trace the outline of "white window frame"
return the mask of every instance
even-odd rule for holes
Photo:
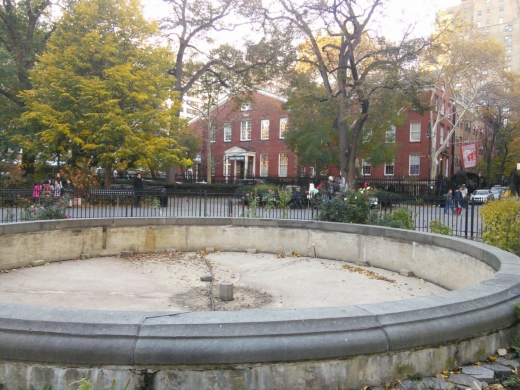
[[[362,160],[362,175],[363,177],[367,176],[371,176],[371,164],[367,162],[364,160]]]
[[[300,165],[300,177],[306,177],[306,167],[302,165],[301,167]]]
[[[267,153],[263,153],[261,154],[260,155],[260,177],[268,177],[269,163],[268,155]]]
[[[280,119],[280,128],[279,137],[280,139],[284,139],[285,137],[285,133],[287,130],[288,117],[283,117],[281,118]]]
[[[216,125],[213,124],[211,127],[210,132],[210,141],[211,143],[215,143],[216,141]]]
[[[512,42],[512,35],[508,35],[506,36],[505,37],[505,42]]]
[[[384,164],[384,176],[394,176],[395,174],[395,163],[393,160],[391,164]],[[387,172],[390,170],[391,167],[391,173]]]
[[[314,178],[316,175],[315,167],[313,166],[312,165],[309,169],[309,176],[310,178]]]
[[[505,27],[505,31],[508,32],[512,31],[512,25],[506,25]]]
[[[410,125],[410,142],[420,142],[421,140],[421,124],[422,126],[421,122],[411,122]]]
[[[280,153],[279,154],[278,175],[280,177],[288,177],[288,153],[286,152],[282,152]]]
[[[224,142],[232,142],[232,127],[231,123],[226,123],[224,126]]]
[[[224,162],[223,164],[224,168],[223,175],[226,177],[230,176],[231,164],[228,157],[224,157]]]
[[[395,143],[396,141],[396,126],[394,125],[390,125],[388,129],[386,130],[385,139],[385,143]]]
[[[251,137],[252,129],[251,130],[252,125],[251,120],[244,120],[246,121],[241,121],[241,125],[240,140],[243,141],[252,141]]]
[[[241,106],[241,111],[251,111],[252,109],[252,105],[250,101],[245,101],[247,102],[243,102]]]
[[[268,140],[269,138],[269,134],[270,120],[268,119],[262,119],[261,122],[261,140]]]
[[[420,173],[420,154],[410,154],[409,157],[409,176],[418,176]],[[415,173],[412,172],[412,167],[417,167],[417,172]],[[417,164],[412,164],[412,162],[417,162]]]

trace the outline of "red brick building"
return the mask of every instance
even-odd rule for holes
[[[264,91],[255,91],[241,107],[231,100],[225,100],[219,104],[219,108],[214,110],[214,116],[210,119],[213,123],[208,126],[208,120],[199,117],[192,120],[189,125],[203,140],[208,140],[210,136],[211,158],[208,164],[208,142],[202,142],[201,159],[199,178],[205,178],[207,170],[211,169],[213,182],[227,182],[231,183],[244,178],[258,178],[277,177],[281,178],[310,177],[315,176],[314,167],[303,167],[299,166],[297,157],[284,142],[284,134],[287,128],[288,120],[288,112],[282,108],[287,99]]]
[[[284,135],[288,122],[288,112],[282,108],[287,99],[264,91],[258,91],[253,93],[248,101],[240,106],[231,100],[222,101],[209,126],[208,121],[199,117],[192,120],[188,126],[205,141],[211,137],[211,142],[202,142],[201,161],[198,171],[199,180],[205,180],[207,170],[211,169],[212,182],[227,182],[231,183],[244,178],[286,178],[290,179],[311,178],[318,176],[318,180],[325,180],[328,175],[339,175],[338,167],[329,167],[328,171],[317,173],[313,166],[301,166],[298,162],[298,156],[288,148],[284,141]],[[438,148],[451,129],[451,120],[443,119],[434,139],[430,137],[430,111],[421,115],[411,111],[402,127],[391,126],[387,132],[387,142],[396,142],[401,146],[394,162],[375,167],[359,158],[359,176],[368,180],[375,179],[401,180],[406,179],[428,179],[431,165],[431,145],[433,141]],[[437,173],[449,177],[455,173],[452,160],[452,140],[440,158]],[[443,94],[438,90],[436,94],[437,108],[433,112],[434,118],[438,115],[446,115],[454,111],[449,101],[442,101]],[[208,164],[208,143],[211,148],[211,158]]]
[[[410,179],[428,180],[432,164],[431,147],[433,142],[437,150],[448,135],[452,128],[452,122],[455,111],[448,97],[444,93],[444,101],[442,91],[437,89],[432,112],[434,123],[438,115],[445,116],[440,122],[434,138],[431,137],[430,110],[423,113],[409,112],[404,124],[400,126],[392,126],[387,130],[386,142],[397,142],[400,146],[396,158],[393,162],[375,167],[366,162],[361,162],[361,173],[365,178]],[[441,173],[444,177],[450,177],[454,174],[453,149],[453,142],[451,138],[446,149],[439,157],[436,176]],[[424,97],[429,101],[430,93]]]

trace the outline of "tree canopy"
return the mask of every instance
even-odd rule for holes
[[[153,43],[158,34],[157,25],[144,20],[138,0],[94,0],[74,3],[61,19],[43,54],[30,74],[33,88],[21,94],[28,110],[23,117],[27,123],[38,123],[41,127],[36,140],[27,139],[24,146],[33,147],[36,142],[41,148],[41,154],[48,156],[59,156],[71,163],[86,166],[103,166],[107,175],[105,184],[110,186],[110,173],[115,163],[137,166],[156,166],[182,162],[182,154],[174,139],[177,129],[177,96],[171,87],[172,80],[167,71],[171,63],[169,51]]]
[[[416,94],[420,89],[421,79],[414,69],[419,53],[428,46],[428,42],[420,38],[412,39],[405,35],[399,43],[389,41],[370,28],[374,15],[383,4],[383,0],[370,0],[362,3],[351,0],[333,0],[329,1],[313,0],[303,3],[291,0],[278,0],[277,6],[265,7],[265,13],[268,19],[287,25],[287,29],[295,30],[305,43],[299,52],[298,61],[311,74],[318,76],[326,96],[336,112],[333,125],[337,133],[338,157],[341,172],[348,182],[353,182],[356,172],[356,165],[366,126],[376,102],[381,102],[383,90],[401,91],[402,96]],[[408,101],[419,102],[418,98],[409,98]]]
[[[42,0],[38,1],[30,0],[4,0],[0,5],[0,108],[0,143],[2,147],[0,153],[3,158],[16,156],[21,148],[18,140],[33,136],[37,129],[32,126],[24,124],[19,120],[25,109],[24,103],[19,95],[21,91],[33,88],[29,76],[29,70],[33,68],[37,55],[42,53],[46,43],[52,32],[53,24],[50,20],[50,0]],[[33,162],[37,150],[23,149],[22,167],[31,174],[34,169]]]

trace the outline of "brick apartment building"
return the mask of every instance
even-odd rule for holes
[[[208,164],[208,142],[202,142],[200,171],[199,178],[205,178],[207,170],[211,168],[212,182],[226,182],[231,183],[244,178],[276,178],[315,177],[314,167],[304,167],[299,165],[297,155],[290,150],[284,141],[284,134],[287,128],[288,120],[288,112],[282,108],[287,99],[269,92],[259,90],[252,93],[249,99],[238,108],[234,100],[224,100],[219,104],[218,115],[215,111],[212,126],[208,126],[208,121],[199,117],[192,120],[189,124],[190,128],[204,140],[208,140],[208,131],[211,138],[211,160]]]
[[[212,182],[226,182],[231,183],[243,178],[285,178],[298,180],[303,178],[324,181],[329,174],[338,175],[338,167],[329,167],[328,171],[316,172],[314,166],[301,166],[298,162],[298,156],[288,148],[284,141],[284,135],[288,122],[288,113],[283,108],[286,98],[264,91],[257,91],[252,94],[250,99],[239,107],[231,100],[223,102],[211,131],[211,155],[212,164],[208,164],[207,142],[202,142],[201,162],[198,168],[200,181],[206,177],[207,168],[212,170]],[[387,142],[396,142],[401,146],[394,162],[374,167],[368,161],[359,160],[359,176],[366,179],[411,180],[428,180],[431,163],[430,148],[432,141],[438,147],[452,128],[452,122],[446,118],[442,120],[434,140],[430,135],[430,111],[423,114],[410,112],[404,124],[400,126],[391,126],[387,132]],[[454,146],[451,140],[448,146],[440,157],[437,173],[450,178],[456,171],[453,159]],[[188,126],[203,139],[208,139],[208,122],[200,118],[194,118]],[[449,100],[442,101],[443,94],[437,90],[437,107],[432,114],[435,116],[455,111]],[[424,97],[429,99],[429,93]]]

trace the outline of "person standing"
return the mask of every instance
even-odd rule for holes
[[[34,182],[32,196],[34,205],[39,205],[40,203],[40,197],[42,192],[43,186],[37,182]]]
[[[454,214],[455,212],[453,203],[453,199],[452,190],[450,189],[446,195],[446,204],[444,209],[444,213],[448,213],[448,209],[451,209]]]
[[[60,181],[61,180],[56,179],[54,183],[53,194],[54,197],[58,197],[62,196],[62,185]]]
[[[70,179],[66,179],[66,181],[64,185],[63,186],[63,191],[64,195],[66,195],[70,197],[68,201],[68,208],[71,208],[72,206],[72,198],[74,194],[74,187]]]
[[[463,203],[463,197],[460,186],[459,188],[457,188],[454,194],[454,199],[455,207],[454,211],[455,213],[460,215],[461,214],[461,210]]]
[[[142,193],[144,189],[144,187],[141,173],[137,173],[133,180],[134,194],[135,202],[134,206],[137,208],[140,207],[140,201]]]
[[[333,176],[329,176],[327,184],[327,200],[331,200],[334,197],[335,193],[335,185]]]

